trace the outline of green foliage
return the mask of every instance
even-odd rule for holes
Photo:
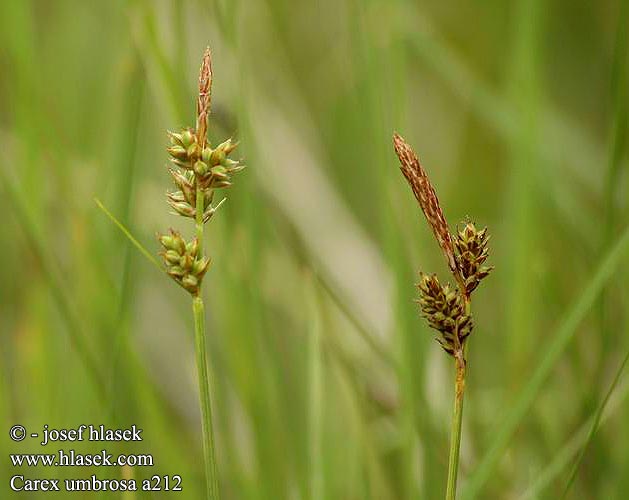
[[[629,439],[626,370],[603,403],[627,349],[628,257],[627,17],[616,2],[509,2],[459,3],[453,9],[434,4],[381,0],[150,2],[146,0],[99,2],[25,0],[0,3],[0,200],[4,216],[0,263],[0,421],[32,428],[72,426],[79,422],[143,428],[144,442],[110,450],[154,454],[154,474],[182,474],[185,498],[203,498],[205,477],[189,298],[134,249],[134,244],[155,256],[160,249],[154,233],[174,226],[188,242],[195,238],[193,223],[171,215],[163,194],[169,180],[164,131],[194,124],[198,57],[208,44],[213,49],[215,81],[208,137],[213,149],[232,149],[222,138],[234,136],[250,167],[206,230],[203,252],[213,263],[203,282],[218,476],[223,500],[276,500],[285,498],[402,500],[443,497],[447,471],[452,372],[414,302],[413,281],[421,268],[445,277],[447,268],[398,169],[390,134],[398,129],[420,154],[450,221],[472,216],[479,227],[490,227],[492,276],[473,292],[475,327],[470,344],[458,492],[465,498],[559,498],[576,470],[568,498],[622,498],[629,489]],[[198,172],[228,183],[236,165],[202,150]],[[196,207],[197,192],[188,191],[189,172],[183,168],[170,201]],[[28,471],[35,477],[73,477],[103,472],[39,468]],[[137,239],[130,243],[92,201],[96,196]],[[4,440],[3,452],[40,452],[41,446]],[[147,474],[139,468],[107,471],[107,477]],[[5,487],[14,471],[4,456],[0,480]],[[100,452],[100,443],[81,443],[78,450]]]

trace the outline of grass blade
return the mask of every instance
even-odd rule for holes
[[[594,420],[594,415],[587,419],[581,426],[577,432],[572,433],[569,440],[554,457],[553,459],[545,468],[535,475],[535,480],[522,494],[517,497],[520,500],[536,499],[561,472],[578,452],[584,444],[588,436],[588,430]],[[604,411],[599,423],[600,427],[612,414],[620,408],[629,395],[629,384],[625,384],[620,388],[616,398],[608,406],[608,411]]]
[[[397,372],[400,370],[399,362],[380,339],[378,334],[344,297],[342,292],[333,283],[333,278],[318,261],[317,257],[309,249],[306,242],[301,237],[293,221],[288,218],[282,208],[269,199],[269,203],[273,203],[275,216],[283,223],[276,226],[282,237],[289,243],[289,247],[300,264],[310,272],[320,287],[339,309],[339,310],[352,325],[361,338],[379,359],[385,364]]]
[[[110,211],[106,208],[98,198],[94,198],[95,203],[120,230],[141,253],[145,257],[155,266],[161,271],[163,271],[162,267],[157,260],[131,233]]]
[[[600,423],[601,418],[609,400],[616,387],[629,360],[629,350],[623,360],[603,400],[596,411],[590,430],[584,443],[574,463],[568,480],[561,498],[566,498],[567,495],[575,479],[581,462],[589,446]]]
[[[308,288],[308,298],[310,314],[308,348],[308,387],[309,399],[308,424],[309,446],[309,500],[322,500],[324,496],[324,471],[322,451],[323,419],[323,371],[321,326],[321,315],[318,302],[317,291],[310,276],[307,276]]]

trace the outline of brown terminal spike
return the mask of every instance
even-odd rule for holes
[[[205,147],[207,140],[207,128],[208,118],[210,113],[211,101],[212,71],[211,52],[208,46],[204,53],[200,69],[199,80],[199,94],[197,104],[197,114],[196,129],[197,141],[201,148]]]
[[[463,283],[454,254],[451,237],[446,219],[440,206],[438,198],[432,185],[416,154],[407,142],[398,134],[394,132],[393,141],[395,150],[401,165],[400,169],[407,180],[442,250],[452,274],[459,283]]]

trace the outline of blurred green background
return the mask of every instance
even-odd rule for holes
[[[443,258],[398,167],[390,136],[397,129],[420,154],[452,227],[467,216],[492,233],[490,262],[497,269],[474,295],[475,330],[470,342],[460,475],[461,498],[558,498],[629,346],[627,314],[628,69],[627,2],[543,1],[428,2],[373,0],[72,1],[12,0],[0,3],[0,152],[2,231],[0,250],[0,443],[0,497],[10,496],[8,452],[53,453],[57,448],[101,451],[99,442],[40,447],[34,441],[10,442],[7,429],[18,422],[30,430],[91,424],[143,428],[143,443],[107,445],[109,452],[153,453],[155,467],[130,469],[22,468],[27,477],[148,477],[153,474],[181,474],[184,493],[92,494],[97,498],[203,498],[203,467],[189,297],[138,253],[92,201],[97,196],[152,252],[159,250],[154,234],[171,226],[192,235],[191,222],[169,214],[163,193],[169,188],[165,131],[194,124],[196,78],[202,52],[208,44],[213,50],[214,78],[210,138],[214,144],[234,134],[249,168],[239,176],[207,232],[207,249],[213,260],[205,288],[220,479],[224,499],[429,499],[442,497],[445,487],[452,392],[452,362],[439,348],[413,302],[419,269],[448,278]],[[621,374],[578,471],[569,499],[622,499],[629,490],[629,379]]]

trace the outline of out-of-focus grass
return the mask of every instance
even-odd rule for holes
[[[445,487],[451,395],[449,365],[412,303],[417,269],[447,269],[396,166],[390,132],[400,130],[420,152],[451,224],[469,215],[492,232],[492,262],[498,268],[474,300],[477,327],[470,344],[469,380],[463,430],[461,491],[477,498],[509,498],[530,490],[539,498],[556,498],[566,485],[572,461],[586,434],[573,446],[569,438],[592,420],[626,348],[627,252],[623,250],[627,219],[627,79],[626,8],[619,4],[520,1],[444,6],[380,0],[293,2],[287,0],[190,2],[132,0],[101,3],[29,1],[0,3],[0,141],[5,221],[0,256],[0,415],[2,422],[72,427],[82,422],[144,428],[144,442],[114,451],[154,453],[156,466],[150,473],[183,475],[186,498],[200,498],[203,483],[191,332],[187,299],[151,266],[92,203],[97,196],[150,250],[154,233],[178,222],[166,209],[165,131],[193,122],[193,92],[200,54],[210,44],[214,54],[212,139],[235,133],[250,167],[237,182],[206,238],[213,265],[207,277],[208,338],[216,382],[217,449],[224,498],[242,499],[323,498],[380,499],[439,498]],[[623,427],[629,408],[621,397],[588,445],[571,490],[574,498],[621,498],[628,486],[629,432]],[[38,468],[32,475],[77,476],[76,470]],[[39,447],[7,441],[2,450],[37,452]],[[89,372],[103,378],[103,395],[96,394]],[[14,471],[3,461],[0,478],[5,485]],[[94,443],[82,443],[80,449],[99,451]],[[150,475],[136,467],[134,477]]]
[[[496,429],[492,444],[475,474],[471,476],[467,494],[471,497],[476,495],[490,476],[499,459],[504,452],[512,435],[529,410],[539,391],[567,345],[574,335],[579,324],[587,313],[593,306],[598,295],[603,287],[613,274],[621,259],[625,259],[629,245],[629,229],[627,229],[621,238],[608,254],[584,289],[582,294],[568,313],[555,333],[550,335],[540,360],[534,366],[530,379],[515,398],[516,402],[511,405],[503,424]]]

